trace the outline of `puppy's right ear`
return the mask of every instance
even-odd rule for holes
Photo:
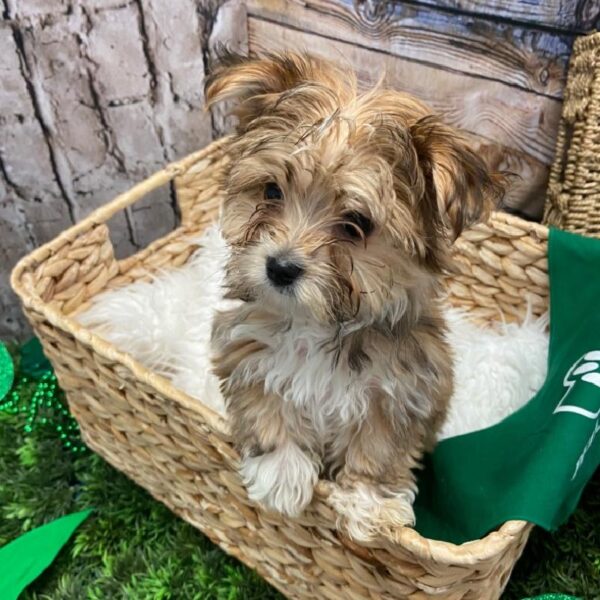
[[[265,55],[261,57],[246,57],[230,53],[222,53],[205,84],[205,95],[208,108],[219,101],[233,100],[238,103],[233,112],[238,117],[240,126],[243,130],[252,120],[265,113],[274,106],[281,94],[304,83],[316,81],[323,81],[326,69],[323,61],[307,54],[285,53]]]
[[[482,158],[470,146],[466,139],[456,130],[442,123],[437,117],[431,115],[422,118],[409,128],[427,182],[428,193],[432,196],[430,205],[435,206],[435,214],[427,217],[428,222],[439,220],[454,241],[466,227],[486,218],[489,212],[498,205],[504,193],[504,187],[507,180],[505,174],[491,172]]]

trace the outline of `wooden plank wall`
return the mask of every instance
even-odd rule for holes
[[[450,123],[465,130],[494,167],[511,171],[520,177],[512,184],[506,199],[506,204],[533,218],[541,216],[544,194],[553,153],[569,56],[575,36],[596,26],[600,12],[600,1],[552,0],[541,2],[526,0],[415,0],[394,2],[377,0],[248,0],[248,35],[250,51],[279,50],[286,48],[306,49],[353,66],[365,83],[375,81],[385,69],[390,85],[415,94],[426,101]]]
[[[239,0],[39,0],[3,0],[0,24],[0,339],[25,336],[25,324],[16,299],[9,287],[8,276],[17,259],[165,164],[197,149],[221,134],[223,123],[219,114],[211,115],[204,111],[203,80],[215,45],[221,41],[247,52],[245,5]],[[119,255],[129,254],[174,227],[177,217],[172,192],[165,188],[138,208],[120,214],[111,225],[111,236]]]

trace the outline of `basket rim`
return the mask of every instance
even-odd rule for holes
[[[149,191],[184,173],[192,166],[212,153],[222,150],[229,138],[220,139],[176,162],[168,164],[164,168],[93,212],[88,216],[20,259],[12,271],[10,281],[14,292],[18,295],[24,306],[41,314],[51,325],[67,333],[105,359],[118,363],[129,369],[136,378],[168,398],[200,416],[208,426],[226,435],[230,432],[227,420],[200,401],[179,390],[166,378],[153,372],[126,353],[81,325],[71,316],[66,315],[29,290],[24,280],[28,271],[35,265],[43,263],[57,250],[91,228],[105,223],[114,213],[141,198]],[[400,545],[417,557],[438,562],[460,566],[472,565],[492,558],[505,552],[516,537],[522,536],[527,529],[533,528],[533,524],[524,520],[510,520],[480,539],[458,544],[425,538],[409,527],[399,527],[393,538],[379,538],[374,544],[379,548],[381,541],[385,545]],[[493,212],[488,222],[506,228],[513,228],[530,233],[539,243],[547,240],[549,228],[544,225],[527,221],[507,213]],[[333,482],[319,480],[315,490],[316,494],[326,502],[332,488]],[[232,455],[238,456],[233,448]],[[470,238],[468,230],[465,239]],[[473,235],[477,236],[475,227]]]

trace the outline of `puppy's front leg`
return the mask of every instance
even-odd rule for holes
[[[221,312],[215,320],[212,338],[214,373],[219,377],[232,428],[233,440],[241,456],[240,474],[247,488],[250,499],[272,510],[291,516],[297,516],[311,501],[320,468],[320,455],[316,438],[305,421],[289,403],[284,403],[277,394],[264,392],[265,386],[263,379],[248,383],[249,375],[256,372],[258,363],[267,350],[265,345],[250,337],[239,336],[234,338],[232,331],[236,326],[260,319],[261,313],[252,307],[246,307],[240,311]]]
[[[415,520],[412,506],[416,492],[415,478],[412,469],[417,465],[422,453],[424,430],[419,426],[402,427],[394,420],[385,404],[387,399],[377,398],[371,402],[367,417],[353,437],[347,449],[345,465],[337,479],[339,487],[331,496],[331,500],[340,515],[342,524],[354,540],[365,542],[382,533],[390,535],[399,527],[414,525]]]
[[[310,434],[301,430],[302,424],[276,394],[262,395],[261,385],[241,392],[229,405],[233,421],[235,439],[240,449],[242,459],[240,472],[251,499],[269,509],[293,517],[301,513],[311,501],[318,476],[320,465],[317,453],[310,449]]]

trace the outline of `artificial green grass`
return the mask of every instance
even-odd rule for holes
[[[65,448],[52,428],[40,425],[28,436],[23,431],[24,415],[0,413],[0,546],[24,532],[65,514],[92,507],[95,512],[79,529],[51,567],[27,589],[22,598],[41,600],[97,600],[126,598],[130,600],[196,599],[201,600],[268,600],[282,597],[253,572],[225,554],[196,530],[176,517],[144,491],[89,451],[76,454]],[[600,477],[598,472],[584,494],[579,508],[567,525],[554,536],[536,529],[508,587],[505,598],[512,600],[549,592],[569,593],[590,600],[600,600]]]

